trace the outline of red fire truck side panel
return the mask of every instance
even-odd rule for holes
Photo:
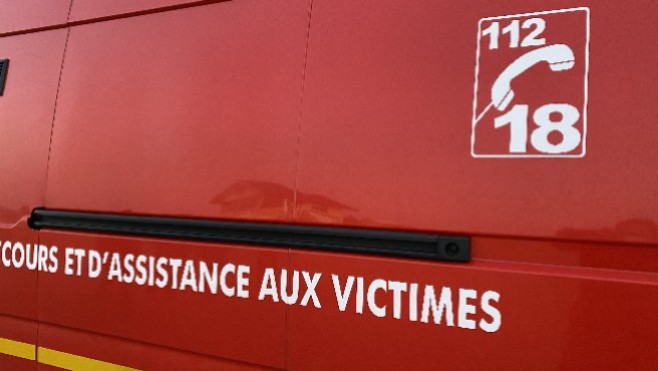
[[[9,58],[9,64],[4,93],[0,98],[0,114],[4,120],[0,128],[0,148],[4,149],[0,169],[4,180],[0,184],[0,223],[11,225],[29,214],[34,207],[43,205],[46,170],[48,158],[48,150],[59,75],[66,36],[66,30],[56,30],[40,33],[21,35],[0,38],[0,58]]]
[[[14,228],[1,228],[0,233],[0,240],[2,244],[2,269],[0,273],[0,296],[11,299],[0,301],[0,313],[6,315],[37,321],[36,295],[37,271],[27,269],[26,264],[35,262],[34,248],[38,246],[38,234],[34,231],[27,228],[27,222],[26,218],[18,222]],[[26,253],[26,249],[29,253],[29,258]]]
[[[20,35],[0,38],[1,58],[9,58],[8,74],[3,95],[0,99],[0,116],[2,120],[0,127],[0,145],[2,149],[0,192],[0,248],[2,268],[0,274],[0,316],[11,316],[6,321],[20,321],[16,318],[36,320],[36,286],[37,278],[35,249],[39,243],[37,232],[28,228],[26,222],[31,210],[43,204],[49,140],[58,79],[64,47],[66,29],[35,34]],[[22,337],[36,338],[36,322],[33,327],[20,325]]]
[[[0,368],[54,370],[54,359],[146,369],[279,369],[304,370],[423,369],[606,369],[655,370],[658,363],[658,227],[656,106],[658,3],[583,0],[521,1],[386,0],[366,2],[342,0],[122,1],[9,2],[0,19],[0,58],[11,60],[0,103]],[[449,256],[448,237],[470,246],[468,263],[428,260]],[[544,151],[578,138],[567,151],[542,152],[535,133],[547,126]],[[553,111],[538,122],[541,107],[571,107],[572,111]],[[510,138],[520,123],[524,136],[520,142]],[[499,102],[496,86],[510,84]],[[538,97],[558,92],[545,106]]]
[[[654,104],[657,55],[650,46],[658,29],[653,17],[658,8],[655,2],[575,1],[527,2],[472,1],[467,4],[455,1],[379,1],[376,7],[358,7],[349,0],[328,1],[316,0],[313,7],[305,83],[297,212],[299,222],[457,232],[461,233],[654,243],[658,242],[657,199],[658,174],[652,159],[658,157],[658,136],[653,135],[658,107]],[[471,122],[478,19],[483,17],[578,7],[591,7],[591,61],[589,75],[589,131],[587,155],[581,159],[475,159],[470,154]],[[305,194],[318,194],[348,206],[328,217],[314,213],[319,208]],[[518,78],[530,78],[549,69],[539,65]],[[573,31],[585,35],[585,11],[581,11],[583,27]],[[559,27],[560,18],[555,16],[552,27]]]
[[[200,3],[205,1],[193,0],[142,0],[138,1],[126,0],[115,0],[111,1],[99,0],[87,0],[83,1],[76,1],[72,4],[69,20],[70,22],[83,21],[98,18],[113,16],[119,16],[137,12],[150,11],[173,6],[181,4]]]
[[[332,254],[292,252],[292,269],[323,272],[317,295],[332,300],[321,310],[291,306],[289,318],[289,365],[291,369],[425,369],[444,364],[456,369],[593,369],[600,368],[653,369],[658,362],[649,344],[657,344],[658,318],[651,308],[658,300],[655,262],[658,252],[653,245],[658,241],[655,190],[658,176],[651,159],[658,155],[658,139],[652,135],[657,108],[653,101],[656,77],[656,53],[649,46],[658,29],[649,14],[658,10],[652,3],[634,3],[558,1],[547,3],[474,1],[469,3],[420,1],[412,2],[384,1],[357,12],[353,2],[316,0],[313,5],[305,83],[296,220],[303,223],[462,233],[472,235],[473,261],[466,267]],[[477,21],[483,17],[589,6],[592,23],[589,110],[590,133],[587,154],[583,159],[474,159],[470,152],[471,124]],[[501,328],[494,333],[458,327],[458,309],[461,290],[476,290],[478,297],[490,289],[500,294]],[[422,322],[423,286],[432,285],[438,299],[441,289],[450,288],[455,325]],[[337,275],[339,289],[346,290],[348,276],[363,277],[363,314],[356,313],[356,282],[344,313],[335,304],[339,296],[332,275]],[[418,320],[410,321],[405,311],[410,283],[418,284]],[[401,298],[401,319],[393,319],[394,297],[390,284],[407,284]],[[368,284],[378,279],[374,294],[373,309],[368,304]],[[479,307],[471,318],[478,324],[484,312]]]
[[[74,27],[71,31],[63,72],[55,124],[46,206],[50,208],[255,220],[291,221],[294,175],[296,167],[300,98],[308,17],[308,1],[297,0],[283,3],[264,1],[235,1]]]
[[[0,315],[0,332],[2,339],[0,341],[12,341],[22,343],[21,345],[12,347],[16,350],[22,351],[26,344],[36,344],[37,338],[37,322],[32,320],[25,320],[17,317]],[[26,370],[34,370],[36,366],[34,358],[36,352],[32,351],[32,359],[6,354],[0,354],[0,369],[7,370],[15,370],[19,371]],[[29,353],[23,354],[26,357]]]
[[[287,250],[283,250],[174,241],[118,237],[73,233],[41,232],[41,242],[49,246],[72,247],[98,251],[110,268],[114,263],[123,265],[127,256],[132,255],[133,272],[124,269],[110,280],[107,268],[99,278],[89,278],[88,254],[78,261],[73,252],[67,257],[63,250],[60,259],[63,266],[56,274],[39,274],[39,312],[41,321],[64,327],[187,351],[280,368],[284,366],[286,307],[257,300],[257,289],[265,267],[285,268],[288,264]],[[218,288],[213,294],[208,286],[185,286],[183,282],[187,261],[193,261],[196,278],[201,275],[200,262],[205,262],[209,272],[213,272],[213,264],[217,265],[217,279],[226,264],[234,264],[234,268],[225,275],[226,286],[234,291],[231,297]],[[153,263],[152,275],[139,284],[141,277],[136,264],[139,256],[179,260],[180,267],[176,272],[169,270],[166,276],[157,274],[157,259]],[[90,357],[123,364],[112,349],[93,348],[99,353]],[[245,296],[240,294],[239,275],[247,280],[245,287],[251,288]],[[63,349],[77,355],[81,352],[73,346]],[[56,342],[46,341],[51,346],[56,347]],[[243,274],[240,266],[249,267]],[[150,263],[145,261],[144,266],[149,270]]]
[[[23,31],[31,29],[51,26],[65,24],[67,20],[70,5],[72,0],[3,0],[0,4],[3,8],[0,12],[0,33]]]
[[[288,319],[289,337],[289,369],[301,370],[427,369],[442,365],[458,370],[488,369],[541,370],[576,369],[616,369],[653,370],[658,361],[652,346],[658,343],[658,315],[653,309],[658,299],[658,280],[655,274],[491,261],[475,261],[466,266],[319,253],[294,252],[291,269],[323,272],[317,292],[323,306],[321,310],[297,306],[291,307]],[[481,303],[488,290],[500,294],[498,303],[491,302],[501,313],[500,327],[492,334],[483,330],[481,321],[494,322]],[[424,316],[427,285],[431,285],[437,300],[447,287],[452,304],[435,317],[429,304],[428,316]],[[350,275],[355,279],[343,312],[337,304],[336,284],[342,297]],[[473,241],[473,250],[499,244],[496,239],[481,238]],[[384,288],[373,289],[374,301],[368,299],[372,284],[381,279]],[[393,285],[400,287],[399,304],[395,304]],[[413,284],[417,285],[417,299],[412,301],[410,291]],[[416,303],[416,320],[411,320],[411,301]],[[546,242],[534,247],[540,251],[556,243]],[[358,313],[357,298],[362,295],[362,312]],[[357,279],[363,278],[363,290],[359,293]],[[472,309],[472,313],[466,314],[460,321],[460,313]],[[377,308],[383,308],[382,317],[376,316]],[[393,318],[398,307],[399,319]]]
[[[40,346],[61,351],[74,353],[92,359],[101,359],[119,365],[144,370],[167,370],[171,369],[218,370],[236,371],[266,369],[258,366],[176,350],[169,348],[159,347],[139,342],[132,342],[107,336],[48,325],[41,325],[39,330],[40,336]],[[39,364],[39,370],[61,370],[61,368],[55,368]]]

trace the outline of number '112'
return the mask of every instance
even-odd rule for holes
[[[483,37],[489,37],[489,50],[499,49],[499,40],[500,36],[509,34],[509,48],[541,46],[546,44],[546,39],[538,37],[545,31],[546,23],[544,19],[540,18],[531,18],[526,20],[521,24],[520,20],[513,20],[501,30],[501,26],[499,22],[493,22],[485,29],[481,32]],[[521,29],[529,29],[530,31],[519,44],[521,33]]]

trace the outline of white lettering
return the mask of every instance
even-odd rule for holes
[[[108,274],[108,280],[112,281],[114,277],[115,278],[120,282],[122,282],[120,255],[117,253],[113,253],[112,256],[110,267]],[[67,254],[68,252],[68,247],[66,250]],[[68,261],[68,253],[67,255],[67,263]]]
[[[305,306],[308,304],[309,299],[313,299],[313,305],[317,308],[322,308],[318,297],[315,291],[315,288],[321,277],[322,273],[314,273],[312,280],[308,272],[303,271],[302,275],[307,286],[307,290],[305,294],[300,303],[300,305]]]
[[[280,294],[283,302],[289,305],[295,304],[298,298],[299,292],[299,272],[296,270],[293,271],[292,288],[292,292],[289,296],[287,290],[288,281],[286,269],[282,269],[281,278],[280,276],[281,288]]]
[[[11,256],[10,258],[12,243],[9,241],[7,241],[3,244],[2,249],[2,258],[3,264],[6,268],[11,266]],[[7,252],[10,252],[9,256],[8,257]]]
[[[409,298],[409,320],[413,322],[414,322],[418,320],[417,313],[417,300],[418,284],[414,283],[412,283],[411,285],[410,283]]]
[[[458,327],[468,329],[476,329],[476,324],[474,320],[468,319],[468,314],[475,314],[476,310],[475,306],[468,303],[469,299],[477,299],[477,291],[470,289],[460,289],[459,292],[458,320]]]
[[[345,311],[348,303],[350,294],[354,283],[354,276],[348,276],[345,286],[344,290],[340,291],[340,284],[338,275],[333,274],[332,278],[334,289],[336,295],[338,307],[340,311]]]
[[[179,290],[184,290],[188,286],[193,290],[191,291],[197,292],[197,288],[196,275],[194,266],[194,262],[190,260],[186,260],[181,281],[181,286],[180,284]]]
[[[169,264],[172,269],[171,278],[172,276],[172,289],[177,289],[178,287],[178,271],[179,269],[182,265],[182,260],[180,259],[176,259],[170,258],[169,260]]]
[[[357,282],[356,303],[356,311],[358,314],[362,314],[363,312],[364,296],[364,279],[361,277],[357,277]]]
[[[38,245],[26,244],[25,248],[26,252],[26,266],[28,270],[34,270],[37,268],[38,258]]]
[[[250,272],[250,267],[246,265],[238,265],[237,270],[237,297],[244,298],[249,298],[249,293],[247,288],[249,285],[249,280],[248,276]]]
[[[235,287],[229,287],[226,280],[228,273],[235,274],[236,268],[234,264],[228,263],[222,269],[220,275],[220,286],[223,294],[228,297],[233,297],[235,294]]]
[[[65,257],[64,274],[67,275],[73,275],[73,267],[72,269],[73,261],[73,249],[67,247],[65,250]]]
[[[491,317],[491,322],[488,322],[483,319],[481,319],[479,323],[479,327],[483,330],[487,332],[496,332],[500,328],[502,320],[500,311],[498,309],[491,305],[491,301],[498,303],[500,299],[500,294],[494,291],[486,291],[481,298],[481,307],[483,311]]]
[[[403,282],[393,281],[388,281],[388,289],[393,291],[393,316],[396,320],[401,318],[401,293],[406,292],[407,288],[407,284]]]
[[[48,250],[47,246],[43,245],[39,245],[39,257],[38,270],[43,272],[47,272],[48,270]]]
[[[375,279],[369,286],[367,293],[367,299],[368,307],[373,314],[377,317],[385,317],[386,313],[386,306],[379,307],[376,303],[376,291],[379,290],[387,291],[387,282],[382,279]]]
[[[58,260],[56,255],[58,250],[58,246],[52,246],[49,252],[49,256],[51,264],[48,271],[51,273],[55,273],[57,271],[58,267]]]
[[[102,267],[102,258],[99,252],[94,250],[89,250],[88,255],[88,277],[93,278],[97,278],[100,276]]]
[[[429,319],[430,309],[432,310],[433,318],[435,324],[441,324],[441,318],[445,312],[446,324],[448,326],[454,326],[453,312],[451,294],[451,289],[447,287],[443,287],[441,293],[438,305],[437,304],[433,285],[426,285],[424,293],[423,304],[421,315],[421,322],[428,323]]]
[[[139,285],[143,285],[146,283],[148,274],[146,270],[145,264],[147,259],[147,257],[143,255],[139,255],[136,260],[136,264],[135,265],[137,272],[137,274],[135,278],[135,283]]]
[[[200,265],[200,275],[201,277],[199,285],[199,292],[205,292],[206,283],[212,295],[217,293],[217,277],[218,267],[217,263],[212,263],[212,274],[209,270],[205,262],[201,260]]]
[[[163,257],[161,257],[157,259],[156,266],[157,271],[160,276],[159,278],[155,280],[155,284],[160,288],[163,288],[167,286],[169,278],[168,277],[168,273],[164,266],[168,263],[168,259]]]
[[[263,279],[262,281],[258,299],[260,300],[264,300],[265,296],[271,296],[273,302],[278,302],[278,295],[276,287],[276,280],[274,270],[273,268],[267,268],[264,273]]]
[[[124,256],[123,265],[125,272],[123,275],[123,282],[126,283],[132,283],[135,277],[135,272],[132,264],[135,258],[133,254],[128,254]]]
[[[15,268],[20,268],[23,266],[25,259],[25,255],[24,246],[20,242],[16,242],[13,246],[12,257],[12,261]],[[16,257],[18,251],[19,254],[20,252],[19,258]]]

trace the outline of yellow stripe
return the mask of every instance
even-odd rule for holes
[[[0,338],[0,353],[22,358],[30,360],[36,360],[36,346],[32,344],[20,342],[3,338]]]
[[[40,347],[38,349],[38,362],[44,364],[69,370],[84,371],[88,370],[115,371],[138,371],[138,369],[131,368],[110,363],[70,354],[46,348]]]

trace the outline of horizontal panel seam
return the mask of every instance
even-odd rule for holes
[[[169,6],[135,11],[124,13],[105,16],[75,21],[70,21],[70,9],[68,14],[66,23],[60,23],[51,25],[29,28],[4,32],[0,32],[0,37],[6,37],[47,31],[82,25],[97,23],[120,19],[130,18],[145,15],[154,14],[201,6],[232,1],[235,0],[205,0],[189,3],[177,4]]]

